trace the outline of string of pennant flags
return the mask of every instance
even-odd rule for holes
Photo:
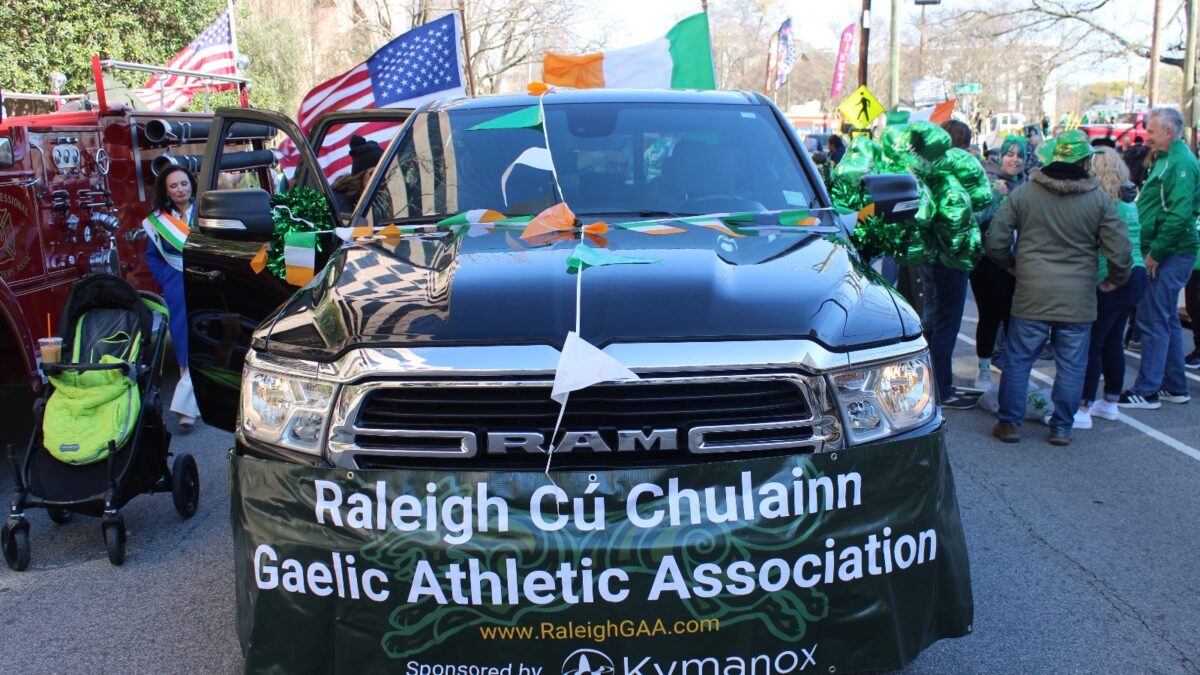
[[[533,216],[508,216],[496,210],[474,209],[451,216],[434,224],[437,229],[454,232],[456,236],[477,236],[499,230],[520,231],[518,238],[532,244],[541,244],[573,238],[577,235],[603,249],[607,244],[606,234],[615,228],[656,236],[686,233],[697,227],[709,229],[731,237],[765,236],[802,231],[806,233],[835,233],[839,229],[835,220],[840,215],[829,209],[726,213],[695,216],[669,217],[612,224],[599,222],[583,225],[565,203],[558,203]],[[316,249],[320,235],[332,234],[346,244],[372,239],[387,239],[429,231],[428,225],[389,225],[379,226],[340,227],[332,229],[287,232],[284,236],[283,247],[287,283],[302,286],[310,282],[316,273]],[[265,244],[251,260],[251,267],[257,274],[266,267],[269,245]],[[601,251],[587,255],[591,261],[614,254]],[[856,216],[869,216],[872,204]]]

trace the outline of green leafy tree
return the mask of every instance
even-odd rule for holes
[[[163,64],[208,26],[226,6],[225,0],[4,0],[0,5],[0,88],[48,94],[50,72],[59,71],[68,76],[64,93],[80,93],[92,83],[91,56],[157,65]],[[130,86],[141,86],[148,79],[144,73],[118,71],[113,75]]]
[[[305,48],[306,37],[295,17],[285,15],[266,20],[253,20],[248,12],[239,13],[238,35],[239,49],[249,57],[249,64],[244,75],[252,82],[251,102],[254,107],[276,110],[291,116],[296,114],[300,99],[308,90],[308,59]]]

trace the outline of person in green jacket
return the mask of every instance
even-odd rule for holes
[[[1181,328],[1177,310],[1177,299],[1192,271],[1200,244],[1197,234],[1197,217],[1200,213],[1200,165],[1182,140],[1183,118],[1177,110],[1157,107],[1149,113],[1146,135],[1153,159],[1147,178],[1136,201],[1141,228],[1141,247],[1149,280],[1146,292],[1136,311],[1136,320],[1142,351],[1138,376],[1131,388],[1120,396],[1118,405],[1127,408],[1158,409],[1162,401],[1181,404],[1189,402]]]
[[[1098,251],[1108,260],[1108,275],[1099,288],[1109,290],[1126,283],[1132,263],[1131,245],[1125,223],[1119,217],[1113,200],[1099,188],[1099,182],[1088,174],[1087,163],[1093,151],[1085,133],[1074,129],[1044,143],[1038,151],[1046,165],[1033,173],[1029,181],[1015,189],[998,210],[986,235],[986,254],[999,267],[1016,275],[1016,283],[1007,338],[1006,361],[998,391],[997,423],[992,434],[1005,442],[1018,442],[1025,413],[1029,374],[1049,336],[1057,369],[1051,397],[1055,409],[1049,421],[1051,445],[1069,445],[1075,415],[1082,398],[1091,324],[1096,318]],[[1017,233],[1014,253],[1013,234]]]
[[[1118,288],[1107,290],[1097,289],[1097,317],[1092,326],[1087,367],[1084,379],[1083,404],[1075,417],[1075,428],[1090,428],[1094,417],[1116,421],[1120,415],[1117,402],[1123,390],[1126,362],[1123,346],[1123,335],[1131,313],[1143,297],[1147,281],[1145,266],[1140,249],[1140,228],[1137,209],[1133,201],[1136,196],[1136,188],[1130,180],[1130,173],[1123,160],[1114,148],[1102,147],[1091,158],[1090,172],[1099,182],[1101,189],[1115,201],[1118,215],[1126,224],[1131,244],[1133,265],[1129,280]],[[1097,283],[1101,284],[1107,276],[1106,262],[1101,257]],[[1095,396],[1102,373],[1104,378],[1103,397]]]

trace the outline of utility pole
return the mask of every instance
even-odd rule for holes
[[[925,38],[925,27],[926,23],[925,16],[925,7],[923,4],[921,8],[919,28],[918,72],[917,77],[919,78],[924,75],[923,63]]]
[[[1200,22],[1200,0],[1187,0],[1187,35],[1185,55],[1183,92],[1183,114],[1186,126],[1186,137],[1188,146],[1194,153],[1196,149],[1196,133],[1195,85],[1197,29]]]
[[[899,5],[901,0],[891,0],[891,11],[889,31],[890,32],[889,45],[890,84],[889,91],[889,99],[890,107],[894,109],[899,106],[899,64],[900,57],[899,42]]]
[[[860,31],[859,68],[859,82],[860,86],[866,86],[868,78],[868,60],[869,38],[870,20],[871,0],[863,0],[862,5],[862,12],[860,22]]]
[[[1152,110],[1156,105],[1158,94],[1158,77],[1160,53],[1160,21],[1162,0],[1154,0],[1153,21],[1151,40],[1151,48],[1148,83],[1148,103]]]

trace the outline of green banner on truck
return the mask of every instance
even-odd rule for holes
[[[416,675],[772,675],[901,667],[936,639],[969,633],[973,610],[967,553],[942,432],[837,452],[665,467],[543,472],[327,469],[230,456],[238,606],[238,631],[248,670],[400,672]]]

